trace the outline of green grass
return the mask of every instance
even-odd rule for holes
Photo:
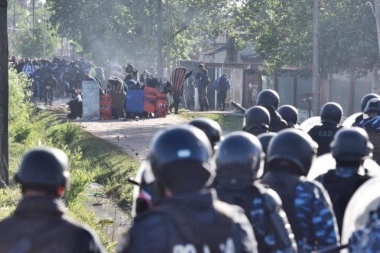
[[[190,112],[186,111],[188,112],[181,112],[181,116],[189,120],[200,117],[210,118],[210,119],[214,120],[219,123],[224,133],[228,133],[229,132],[242,130],[243,122],[243,115],[232,113],[217,113],[195,112]]]

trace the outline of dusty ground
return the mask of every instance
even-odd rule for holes
[[[186,120],[178,114],[170,114],[165,118],[153,118],[131,119],[107,120],[100,120],[90,121],[81,119],[73,120],[69,120],[73,123],[78,124],[85,130],[98,137],[106,140],[120,147],[124,152],[141,160],[145,159],[149,148],[150,142],[154,134],[159,130],[174,124],[186,123]],[[41,108],[53,109],[58,110],[63,112],[62,116],[68,113],[68,107],[65,103],[69,100],[61,99],[53,102],[53,106],[45,106],[42,102],[36,101],[37,105]]]
[[[110,120],[94,121],[77,121],[80,126],[85,130],[100,138],[104,139],[120,147],[124,152],[141,160],[145,159],[149,149],[150,142],[154,134],[159,130],[174,124],[180,124],[186,122],[184,118],[179,115],[171,114],[164,118],[154,118]]]

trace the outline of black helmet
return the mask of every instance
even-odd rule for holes
[[[266,107],[266,108],[271,107],[276,110],[278,108],[280,100],[280,98],[278,94],[275,90],[269,89],[265,89],[267,90],[263,90],[258,94],[257,105],[260,105]]]
[[[380,111],[380,98],[374,98],[370,100],[369,100],[364,110],[364,113],[377,112],[379,113]]]
[[[371,157],[372,155],[373,146],[369,139],[367,132],[363,129],[358,127],[353,127],[346,129],[340,129],[335,135],[333,140],[331,144],[331,151],[334,158],[338,161],[347,162],[351,162],[360,161],[367,157]]]
[[[198,128],[204,132],[208,138],[213,148],[214,147],[215,147],[217,143],[221,140],[222,134],[222,129],[218,122],[208,118],[197,118],[190,121],[189,124],[194,126]]]
[[[15,176],[15,180],[19,183],[24,186],[34,187],[38,187],[41,189],[45,187],[52,189],[59,187],[67,188],[68,186],[70,174],[69,171],[69,163],[67,155],[62,151],[58,149],[54,148],[34,148],[26,153],[22,159],[21,164],[19,170]]]
[[[292,129],[285,129],[278,133],[269,143],[267,154],[267,163],[270,170],[277,169],[270,165],[277,160],[284,160],[290,162],[296,166],[300,175],[307,175],[317,151],[318,144],[314,142],[308,134],[298,130]]]
[[[288,124],[289,125],[293,125],[297,124],[298,120],[298,109],[291,105],[284,105],[280,107],[279,106],[278,112],[281,116]]]
[[[262,106],[254,106],[248,109],[247,109],[244,116],[243,129],[245,131],[255,134],[255,130],[258,134],[269,131],[270,120],[271,120],[269,111],[264,107]]]
[[[174,192],[185,192],[198,190],[206,186],[213,179],[214,171],[210,163],[210,159],[212,155],[212,150],[210,142],[204,132],[194,126],[188,125],[181,125],[179,126],[171,127],[158,132],[153,138],[151,144],[148,158],[154,175],[158,183],[166,187]]]
[[[263,154],[261,145],[257,137],[241,131],[237,131],[226,135],[224,140],[220,144],[216,154],[216,167],[217,181],[219,185],[232,189],[242,189],[251,185],[256,178],[264,154]]]
[[[364,95],[361,101],[361,111],[364,112],[364,110],[369,100],[373,99],[374,98],[380,98],[380,96],[378,94],[372,93],[368,93],[370,94],[366,94],[365,97]]]
[[[337,103],[333,102],[329,102],[325,104],[324,104],[322,108],[321,109],[321,122],[324,123],[329,123],[338,125],[342,119],[343,111],[342,107]]]
[[[277,133],[273,132],[269,132],[267,133],[263,133],[257,136],[261,144],[263,151],[265,154],[267,153],[267,149],[270,141],[273,137],[277,136]]]

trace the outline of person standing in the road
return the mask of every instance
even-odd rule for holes
[[[225,102],[228,90],[230,89],[231,83],[229,79],[227,78],[227,74],[224,74],[216,80],[214,86],[215,91],[216,89],[217,95],[217,109],[221,111],[224,111],[225,109]]]
[[[198,67],[198,71],[195,77],[198,90],[199,99],[200,111],[208,111],[209,107],[209,103],[207,97],[207,86],[209,85],[210,81],[210,76],[209,78],[207,69],[205,69],[203,64],[200,64]]]
[[[66,217],[66,209],[63,202],[59,198],[63,196],[64,192],[68,185],[70,176],[69,171],[69,162],[67,156],[63,151],[52,148],[35,148],[26,153],[23,158],[18,172],[15,176],[15,179],[21,186],[23,197],[15,210],[14,214],[0,222],[0,252],[51,252],[70,253],[74,252],[93,253],[100,253],[105,252],[97,236],[91,229],[76,222]]]
[[[54,76],[53,75],[49,75],[43,82],[42,87],[43,96],[45,101],[45,105],[49,104],[52,105],[54,96],[54,91],[56,90],[57,84],[58,83]]]

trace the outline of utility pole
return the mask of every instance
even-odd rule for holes
[[[33,30],[35,27],[35,0],[32,0],[32,18]]]
[[[157,71],[158,77],[163,77],[163,69],[164,63],[163,65],[163,60],[162,47],[163,49],[162,42],[162,25],[163,27],[162,20],[162,0],[157,0],[157,24]]]
[[[9,184],[9,176],[8,172],[9,158],[8,122],[9,110],[9,104],[8,63],[8,49],[7,8],[7,0],[0,0],[0,187],[4,187]]]
[[[312,84],[313,102],[312,100],[313,105],[312,110],[313,108],[313,115],[316,116],[319,114],[320,107],[319,103],[320,97],[319,73],[319,69],[318,48],[318,34],[319,12],[319,0],[313,0],[313,62],[312,69],[313,73]]]

